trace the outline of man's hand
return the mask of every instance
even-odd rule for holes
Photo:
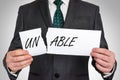
[[[11,71],[16,72],[31,64],[31,63],[33,60],[32,56],[28,53],[28,51],[20,49],[12,51],[10,51],[7,53],[6,60],[7,66]]]
[[[97,69],[103,72],[104,73],[108,73],[113,69],[115,62],[115,57],[114,53],[106,49],[100,48],[93,48],[91,54],[92,58],[93,56],[95,61],[96,61],[96,65]]]

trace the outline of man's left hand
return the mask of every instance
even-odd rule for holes
[[[91,54],[91,55],[94,59],[96,61],[95,65],[96,64],[97,69],[104,73],[108,73],[113,69],[115,62],[115,54],[111,51],[107,49],[101,48],[93,48]]]

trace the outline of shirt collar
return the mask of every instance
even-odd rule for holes
[[[63,3],[66,5],[68,5],[70,0],[63,0]]]

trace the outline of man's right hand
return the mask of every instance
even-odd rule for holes
[[[20,49],[16,49],[18,50],[10,51],[8,52],[6,58],[7,67],[13,72],[16,72],[31,64],[33,60],[32,56],[30,55],[28,51]]]

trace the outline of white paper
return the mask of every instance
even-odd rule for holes
[[[20,32],[19,35],[20,33],[20,37],[22,44],[22,46],[24,50],[28,50],[31,55],[33,56],[40,55],[46,53],[46,47],[44,43],[43,38],[41,36],[41,28],[37,28],[39,29],[34,29]]]
[[[69,55],[75,55],[86,56],[90,56],[90,53],[93,48],[98,47],[99,47],[100,43],[101,31],[95,30],[88,30],[68,29],[53,28],[49,28],[47,34],[48,51],[47,53],[50,54],[54,54]],[[63,37],[62,39],[64,39],[64,44],[67,45],[69,46],[63,46],[62,40],[60,41],[62,42],[59,42],[61,37]]]

